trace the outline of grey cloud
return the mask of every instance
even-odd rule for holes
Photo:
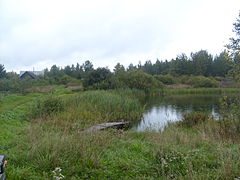
[[[53,63],[58,64],[67,64],[75,62],[79,59],[90,58],[99,66],[106,65],[108,60],[111,67],[119,59],[128,57],[137,57],[137,53],[142,57],[146,57],[153,52],[152,56],[156,56],[181,36],[180,30],[183,29],[182,25],[186,25],[186,20],[189,16],[188,11],[193,12],[194,8],[201,9],[208,0],[200,1],[197,0],[193,1],[188,0],[184,3],[177,0],[164,1],[162,0],[154,0],[142,1],[132,0],[127,2],[118,0],[114,1],[110,0],[91,0],[87,1],[75,0],[64,1],[58,0],[39,0],[34,1],[28,0],[2,0],[0,3],[0,26],[4,28],[0,28],[0,63],[3,63],[9,70],[27,67],[31,67],[38,64],[48,65]],[[173,55],[177,50],[175,46],[172,53]],[[181,42],[177,42],[174,44],[181,44]],[[202,30],[196,30],[197,33]],[[187,42],[189,38],[185,37]],[[183,46],[186,43],[182,41]],[[191,26],[191,21],[188,25]]]

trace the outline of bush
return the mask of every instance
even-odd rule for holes
[[[144,92],[149,92],[154,89],[158,88],[162,88],[162,84],[157,81],[153,76],[141,71],[134,70],[126,73],[121,79],[129,88],[134,89],[138,89],[146,91]]]
[[[111,71],[107,68],[98,68],[95,70],[91,70],[93,71],[88,72],[84,78],[83,83],[84,87],[90,89],[112,89],[112,75]]]
[[[48,96],[43,98],[41,98],[37,99],[33,105],[31,107],[30,111],[30,115],[34,118],[41,117],[45,117],[51,115],[51,114],[59,112],[64,110],[64,104],[62,99],[57,96],[51,95]]]
[[[175,78],[169,75],[154,75],[154,76],[158,81],[162,82],[162,83],[167,85],[176,84],[176,80],[174,79]]]
[[[188,79],[190,80],[187,80],[186,84],[191,85],[195,88],[214,88],[219,87],[219,83],[216,80],[212,79],[202,76],[197,76],[193,77],[193,76]]]
[[[221,107],[220,107],[222,118],[219,122],[220,124],[220,134],[227,138],[232,138],[230,139],[234,140],[239,138],[240,130],[240,113],[239,109],[240,103],[240,97],[228,97],[224,96],[221,102]]]
[[[205,113],[199,112],[189,112],[191,113],[184,114],[182,119],[183,120],[179,122],[180,127],[181,126],[190,128],[196,125],[204,122],[208,120],[209,119],[209,115]]]

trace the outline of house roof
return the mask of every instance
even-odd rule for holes
[[[37,77],[33,72],[27,71],[25,71],[20,77],[20,78],[24,78],[24,77],[28,76],[33,79],[38,79],[38,75]]]

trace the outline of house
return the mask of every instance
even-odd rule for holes
[[[20,79],[28,79],[26,78],[31,79],[39,79],[39,77],[37,75],[30,71],[25,71],[24,73],[20,74]]]
[[[29,71],[27,72],[32,72],[34,74],[38,76],[40,75],[44,75],[44,71]],[[20,76],[24,74],[26,71],[20,71]]]

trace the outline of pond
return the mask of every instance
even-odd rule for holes
[[[144,101],[145,106],[145,111],[141,120],[133,124],[133,130],[137,131],[141,131],[152,130],[159,131],[163,130],[166,125],[170,122],[180,121],[182,118],[184,113],[190,112],[194,111],[203,112],[213,115],[217,119],[221,118],[220,117],[219,109],[220,105],[220,101],[223,95],[176,95],[160,97],[160,96],[151,97],[147,97]]]

